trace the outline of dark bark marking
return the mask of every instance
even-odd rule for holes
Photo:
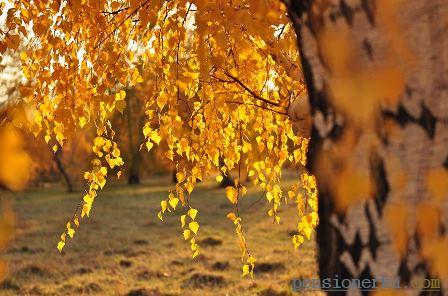
[[[368,57],[372,62],[373,60],[373,49],[372,45],[368,39],[364,39],[363,42],[363,46],[366,51]]]
[[[359,276],[358,279],[361,281],[365,279],[373,280],[374,278],[374,276],[373,276],[369,266],[366,266],[362,272]],[[372,292],[371,291],[367,291],[365,290],[360,293],[363,295],[368,295]]]
[[[381,244],[376,235],[376,227],[374,222],[373,221],[369,208],[366,203],[365,209],[365,213],[369,224],[369,242],[368,246],[374,260],[376,260],[377,256],[377,252],[378,248]]]
[[[359,260],[360,259],[363,247],[359,232],[357,232],[353,244],[347,248],[346,249],[348,250],[357,266],[358,266]]]
[[[338,17],[336,12],[331,12],[329,16],[330,20],[334,23],[336,23],[337,17]]]
[[[343,126],[339,125],[335,123],[334,123],[333,127],[330,132],[328,136],[330,138],[334,141],[338,140],[342,135],[344,130]]]
[[[446,234],[446,228],[444,224],[441,224],[440,227],[440,234],[441,236],[445,236]]]
[[[342,14],[345,18],[350,26],[353,26],[354,11],[353,10],[346,2],[345,0],[341,0],[340,3],[340,10]]]
[[[407,264],[408,260],[407,256],[404,256],[400,262],[399,271],[400,276],[400,280],[405,284],[409,284],[411,280],[411,272],[409,269]]]
[[[319,139],[319,133],[314,125],[313,124],[311,134],[311,138],[309,143],[308,152],[307,151],[309,161],[307,161],[306,166],[305,166],[307,170],[311,172],[315,172],[314,166],[315,164],[313,160],[317,159],[316,155],[319,155],[320,152],[319,152],[322,145],[322,141],[320,140]]]
[[[427,271],[430,270],[430,269],[427,263],[428,262],[421,262],[415,266],[413,270],[413,274],[418,274],[424,278],[427,279],[439,279]],[[442,291],[444,291],[444,290],[441,284],[440,290],[438,289],[431,290],[431,288],[427,288],[424,290],[420,291],[419,295],[429,295],[433,296],[438,295],[443,295]]]
[[[382,216],[383,208],[386,203],[390,189],[389,184],[387,180],[387,174],[384,166],[384,162],[377,154],[372,154],[370,161],[370,171],[372,175],[376,192],[375,193],[375,199],[374,199],[376,207],[380,216]]]
[[[329,222],[333,206],[333,201],[321,191],[319,194],[319,201],[318,214],[320,222],[317,227],[316,233],[317,231],[316,237],[318,248],[318,252],[319,274],[321,278],[333,276],[337,271],[333,270],[339,265],[338,261],[339,247],[339,240],[337,231]],[[337,244],[333,244],[330,242],[337,242]]]
[[[446,167],[444,168],[448,170],[448,155],[443,163],[443,166]]]
[[[411,116],[401,104],[398,107],[397,112],[395,113],[389,110],[383,111],[383,115],[387,118],[393,119],[396,122],[402,127],[411,122],[416,122],[416,119]]]
[[[303,51],[301,51],[301,56],[302,68],[304,75],[305,82],[307,87],[307,91],[308,91],[311,108],[313,114],[313,108],[317,105],[318,101],[315,97],[316,97],[315,93],[316,93],[313,82],[313,74],[312,72],[310,63],[307,58],[303,56]],[[302,36],[298,36],[299,39]]]
[[[405,92],[408,97],[412,97],[413,91],[411,87],[407,84],[405,86]]]
[[[421,243],[419,235],[418,236],[417,232],[414,232],[413,237],[414,243],[415,241],[416,248],[420,250],[421,248]]]
[[[432,140],[434,137],[435,131],[436,119],[429,109],[423,104],[422,105],[422,112],[420,117],[418,121],[418,124],[424,128],[427,133],[430,137]]]
[[[392,112],[387,110],[382,112],[386,118],[390,118],[396,121],[401,127],[405,127],[408,123],[414,123],[422,127],[426,132],[431,139],[433,139],[435,134],[435,127],[437,120],[435,116],[431,112],[424,104],[421,105],[422,109],[421,115],[418,119],[411,116],[401,104],[398,107],[397,113]]]
[[[362,8],[366,14],[367,18],[369,22],[372,26],[375,26],[375,11],[376,9],[375,4],[373,0],[362,0]]]

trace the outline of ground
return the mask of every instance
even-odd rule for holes
[[[63,187],[54,186],[44,189],[33,189],[15,196],[13,202],[16,215],[16,239],[1,256],[9,263],[8,277],[0,288],[0,295],[135,295],[291,295],[290,280],[296,278],[316,278],[315,245],[313,241],[305,243],[298,251],[294,249],[291,238],[297,225],[294,204],[290,203],[282,208],[280,225],[275,225],[267,215],[268,206],[260,191],[253,187],[249,187],[249,194],[242,202],[240,209],[245,224],[248,246],[258,261],[254,279],[242,278],[240,254],[233,223],[224,216],[232,210],[232,206],[226,198],[223,189],[216,188],[216,182],[202,182],[193,192],[192,205],[198,209],[200,255],[196,259],[192,259],[188,242],[184,241],[180,230],[179,213],[168,215],[163,223],[156,216],[162,198],[166,197],[170,185],[170,178],[155,178],[139,186],[111,185],[101,193],[95,202],[90,219],[84,219],[73,240],[69,240],[62,254],[57,251],[56,244],[66,222],[73,213],[82,193],[66,194]]]

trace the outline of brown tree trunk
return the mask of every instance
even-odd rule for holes
[[[385,277],[400,280],[403,286],[420,277],[427,278],[440,276],[422,253],[422,239],[418,231],[418,210],[423,205],[439,207],[440,218],[432,236],[445,237],[447,224],[447,199],[436,205],[427,184],[428,173],[434,170],[448,170],[448,0],[424,0],[404,1],[382,0],[285,0],[292,21],[296,30],[313,119],[308,168],[317,178],[319,190],[319,207],[320,223],[317,233],[317,241],[319,248],[319,265],[321,278],[351,278],[368,279]],[[371,196],[355,196],[357,202],[350,202],[343,207],[338,206],[339,183],[338,174],[349,161],[361,175],[368,176],[373,188]],[[362,101],[369,103],[376,94],[378,105],[368,105],[371,110],[364,118],[350,113],[353,106],[362,106]],[[402,215],[406,221],[404,243],[397,242],[397,222]],[[354,185],[349,192],[355,194],[364,188]],[[442,288],[448,288],[447,279],[442,277]],[[349,294],[357,295],[364,292],[353,290]],[[411,209],[404,215],[402,205]],[[393,102],[385,102],[383,97],[389,97]],[[414,289],[412,295],[418,293],[420,289]],[[351,144],[347,145],[347,138],[351,138]],[[355,182],[349,178],[346,183]]]
[[[129,143],[130,163],[128,180],[128,184],[132,185],[136,185],[140,184],[140,169],[141,157],[139,149],[137,147],[139,146],[134,139],[134,132],[140,144],[143,140],[139,136],[141,133],[140,125],[141,127],[141,117],[139,116],[137,111],[139,106],[135,106],[137,103],[134,90],[129,90],[128,93],[126,113],[127,128],[128,140]],[[133,125],[137,122],[137,128]]]
[[[58,149],[54,154],[53,158],[59,171],[62,176],[67,187],[67,192],[71,193],[75,191],[74,190],[71,179],[69,175],[65,169],[63,164],[62,161],[62,148],[59,144],[58,146]]]

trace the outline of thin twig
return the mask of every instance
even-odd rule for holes
[[[149,0],[147,0],[135,9],[122,21],[107,35],[95,46],[93,50],[97,49],[104,41],[108,39],[111,35],[115,33],[118,29],[122,25],[131,17],[136,13],[144,6],[151,1]]]
[[[230,78],[242,87],[254,97],[261,101],[266,102],[264,103],[270,104],[275,106],[280,107],[280,104],[277,102],[273,102],[268,100],[261,97],[248,87],[242,82],[240,80],[229,73],[225,71],[224,74]]]

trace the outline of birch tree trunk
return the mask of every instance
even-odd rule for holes
[[[320,224],[317,231],[317,240],[319,248],[319,265],[321,278],[353,278],[366,279],[386,277],[392,279],[399,278],[403,286],[423,278],[440,278],[446,295],[448,284],[444,268],[437,267],[423,247],[428,237],[441,240],[446,237],[448,222],[447,196],[437,200],[428,185],[428,176],[434,171],[448,171],[448,0],[416,0],[412,1],[380,0],[284,0],[297,34],[313,121],[308,167],[311,172],[316,175],[319,189],[319,208]],[[363,176],[368,176],[372,189],[372,196],[362,196],[363,188],[369,186],[356,184],[356,178],[340,179],[342,169],[348,161]],[[446,255],[438,258],[438,265],[448,265]],[[430,229],[422,230],[429,220],[435,221]],[[348,293],[355,295],[365,293],[355,289]],[[410,292],[415,295],[422,291],[417,288]],[[339,206],[341,198],[350,199]],[[358,108],[360,115],[352,112]],[[420,213],[428,209],[426,216]],[[347,134],[351,140],[348,146]]]

